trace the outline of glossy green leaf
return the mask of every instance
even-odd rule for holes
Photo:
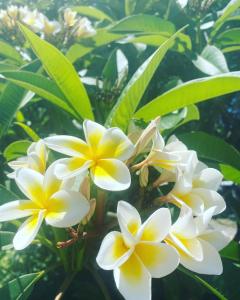
[[[2,71],[7,71],[16,70],[17,68],[17,66],[4,63],[0,63],[0,75]]]
[[[219,35],[216,40],[216,42],[219,46],[223,48],[231,46],[235,46],[240,44],[240,29],[238,28],[234,28],[225,31],[220,34]]]
[[[4,134],[5,134],[7,130],[24,100],[25,94],[26,96],[26,91],[22,88],[10,82],[6,86],[3,91],[0,98],[0,137]],[[36,72],[39,68],[39,61],[33,61],[27,65],[23,66],[21,70],[24,71],[29,71]]]
[[[164,115],[171,112],[189,105],[208,100],[216,97],[235,92],[240,90],[240,75],[237,71],[232,73],[224,74],[215,76],[191,80],[176,87],[159,96],[141,108],[135,113],[134,118],[138,119],[142,119],[147,122],[155,118],[155,117]]]
[[[15,122],[15,124],[22,128],[29,137],[35,142],[37,142],[40,138],[34,130],[27,125],[21,122]]]
[[[225,258],[232,260],[236,262],[240,262],[240,245],[236,241],[232,241],[229,245],[222,250],[220,251],[220,255]]]
[[[76,71],[68,59],[56,48],[52,45],[38,37],[38,36],[26,27],[20,24],[20,28],[28,42],[30,43],[35,53],[41,61],[44,68],[52,79],[53,79],[68,101],[70,106],[76,113],[79,117],[83,118],[94,119],[89,98],[86,91],[84,86],[81,82],[79,77]]]
[[[7,250],[12,248],[13,247],[12,245],[12,241],[15,234],[15,233],[7,231],[0,231],[0,250]]]
[[[190,105],[185,108],[187,108],[187,112],[185,117],[175,128],[179,127],[191,121],[199,120],[200,118],[200,116],[199,111],[196,105]]]
[[[222,300],[228,300],[225,296],[221,294],[222,293],[218,291],[217,288],[216,288],[208,283],[208,282],[204,280],[200,277],[191,272],[186,269],[182,267],[179,267],[179,270],[191,278],[198,282],[206,288],[214,295],[219,299]]]
[[[11,59],[12,60],[17,61],[15,62],[21,63],[23,62],[21,56],[17,50],[9,44],[3,41],[0,41],[0,56],[3,56]]]
[[[220,16],[215,23],[214,27],[215,31],[216,33],[216,31],[228,17],[232,15],[236,9],[237,10],[240,6],[240,0],[231,0],[221,12]]]
[[[121,20],[116,24],[110,28],[110,32],[131,33],[145,32],[150,33],[165,33],[170,37],[175,32],[175,28],[174,24],[168,21],[162,19],[158,17],[149,15],[140,14],[138,15],[130,16],[125,18]]]
[[[89,17],[91,17],[98,20],[107,20],[111,22],[113,21],[111,17],[107,14],[101,10],[95,7],[91,6],[74,6],[76,7],[72,7],[72,10],[77,12],[81,15],[85,15]]]
[[[30,72],[22,71],[11,71],[9,72],[3,72],[1,73],[6,79],[15,84],[23,88],[30,90],[38,95],[43,98],[48,100],[52,103],[58,106],[66,111],[72,115],[76,117],[77,115],[68,103],[65,96],[62,92],[54,82],[39,74]]]
[[[73,63],[80,58],[84,56],[94,50],[94,47],[87,47],[83,45],[79,44],[73,44],[69,49],[66,54],[66,56],[69,60],[72,64]]]
[[[201,71],[206,74],[211,75],[215,75],[229,72],[229,71],[225,57],[221,50],[214,46],[208,45],[203,49],[203,50],[201,54],[197,56],[197,60],[193,60],[194,65]]]
[[[233,167],[228,165],[220,164],[220,168],[221,172],[226,180],[232,181],[237,184],[240,184],[240,169],[237,169]]]
[[[203,132],[190,132],[192,133],[187,133],[179,135],[179,139],[187,145],[189,149],[195,150],[198,154],[201,159],[212,160],[210,161],[218,162],[233,166],[238,169],[240,168],[240,152],[234,147],[223,140],[217,137],[208,134]]]
[[[173,47],[174,40],[177,36],[179,32],[175,34],[158,48],[138,69],[132,77],[124,89],[119,98],[116,104],[113,108],[108,118],[107,123],[112,126],[116,126],[120,127],[125,131],[132,117],[147,87],[158,66],[164,57],[169,48]]]
[[[222,51],[224,53],[230,53],[231,52],[240,51],[240,43],[239,45],[233,46],[228,46],[223,48]]]
[[[0,184],[0,203],[1,205],[7,202],[12,201],[18,199],[17,195],[16,195],[11,191],[9,190],[4,186]]]
[[[0,290],[0,298],[6,300],[27,300],[31,293],[36,282],[41,279],[45,272],[43,270],[42,272],[34,273],[29,274],[20,276],[17,278],[11,281],[6,285],[2,288]]]
[[[27,150],[31,143],[30,141],[26,140],[20,140],[15,142],[14,142],[8,145],[5,149],[3,153],[4,158],[8,161],[14,160],[22,156],[26,156],[26,154]]]

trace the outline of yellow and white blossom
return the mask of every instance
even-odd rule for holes
[[[199,162],[196,168],[187,172],[182,176],[179,176],[173,189],[168,196],[169,200],[178,206],[186,205],[192,209],[195,215],[199,215],[209,208],[215,206],[214,214],[218,214],[225,210],[226,206],[225,202],[223,198],[217,191],[221,183],[223,177],[221,173],[217,170],[213,168],[209,168],[203,163]]]
[[[153,184],[156,186],[169,181],[175,181],[178,175],[184,173],[190,168],[195,167],[197,163],[197,156],[195,151],[188,150],[186,146],[174,136],[170,137],[166,145],[164,140],[158,130],[153,139],[153,143],[152,148],[149,154],[145,160],[134,166],[133,165],[133,170],[137,170],[147,166],[147,167],[151,166],[157,169],[161,174],[157,181]]]
[[[13,245],[16,250],[21,250],[28,246],[35,238],[44,219],[48,225],[62,228],[73,226],[80,222],[87,214],[89,210],[89,203],[81,193],[70,190],[71,186],[70,182],[58,180],[54,173],[55,166],[53,163],[47,170],[44,176],[40,173],[27,168],[23,168],[17,171],[15,179],[18,186],[28,200],[18,200],[7,203],[0,206],[0,222],[13,220],[27,217],[26,221],[21,225],[13,240]]]
[[[85,176],[89,168],[92,179],[96,185],[103,189],[115,191],[127,189],[130,185],[131,181],[130,171],[123,161],[127,160],[133,152],[134,146],[123,132],[118,128],[113,128],[107,129],[101,125],[89,120],[83,122],[83,126],[86,142],[81,139],[76,137],[63,135],[50,137],[45,139],[47,146],[52,149],[66,155],[71,156],[71,158],[65,158],[57,161],[56,174],[59,178],[67,178],[74,177],[81,174]]]
[[[82,18],[79,18],[75,26],[74,35],[79,38],[83,38],[90,37],[96,34],[96,30],[93,27],[90,20],[89,19],[85,17],[80,17]]]
[[[215,207],[211,207],[200,216],[194,218],[191,209],[186,207],[182,207],[180,215],[177,221],[173,224],[169,234],[165,240],[170,245],[176,248],[180,256],[180,263],[186,268],[190,270],[201,274],[220,275],[223,270],[221,258],[218,252],[226,246],[230,241],[229,237],[223,234],[222,231],[217,230],[210,226],[210,221],[214,213]]]
[[[45,36],[49,36],[54,35],[61,31],[61,26],[59,22],[57,21],[50,21],[46,16],[43,21],[43,27],[42,31],[44,35]]]
[[[27,151],[27,156],[21,157],[14,161],[10,161],[8,165],[15,171],[7,175],[10,178],[14,178],[16,174],[16,171],[21,168],[29,168],[41,173],[44,174],[46,167],[48,154],[47,151],[45,144],[42,139],[37,142],[35,142],[31,144]]]
[[[64,14],[63,14],[65,26],[69,27],[73,27],[76,23],[77,21],[77,17],[76,19],[77,12],[73,11],[69,8],[67,8],[64,10]]]
[[[96,259],[99,266],[106,270],[113,270],[115,282],[117,287],[126,300],[151,300],[151,278],[160,278],[169,274],[177,268],[179,261],[179,257],[177,252],[173,247],[161,242],[168,235],[171,225],[171,217],[169,209],[165,208],[161,208],[156,211],[142,224],[140,216],[136,209],[127,202],[121,201],[118,204],[117,213],[118,221],[120,226],[121,232],[114,231],[107,234],[103,241]]]

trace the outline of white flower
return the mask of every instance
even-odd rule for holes
[[[44,27],[44,22],[45,16],[41,13],[40,13],[36,10],[32,11],[28,11],[24,17],[22,18],[22,22],[23,22],[30,27],[33,31],[38,32],[42,32]]]
[[[17,200],[0,206],[0,221],[8,221],[28,217],[26,221],[21,225],[13,240],[13,244],[16,250],[21,250],[28,246],[35,238],[44,219],[45,219],[46,223],[55,227],[68,227],[73,226],[80,222],[87,214],[89,210],[89,203],[80,192],[70,191],[69,182],[58,180],[54,174],[55,165],[53,163],[47,170],[44,176],[41,174],[31,169],[23,168],[17,171],[16,176],[16,182],[21,191],[25,194],[28,200]]]
[[[11,161],[8,165],[15,171],[7,175],[10,178],[14,178],[16,174],[16,171],[21,168],[29,168],[34,170],[43,174],[45,172],[47,160],[48,155],[46,147],[42,139],[37,142],[35,142],[31,144],[27,151],[27,156],[19,158],[15,161]]]
[[[64,11],[64,22],[67,27],[72,27],[76,24],[77,20],[76,16],[77,14],[78,13],[73,11],[69,8],[66,8]]]
[[[134,171],[135,170],[142,168],[145,166],[151,166],[157,169],[161,174],[154,184],[156,186],[166,182],[176,181],[177,176],[182,173],[187,172],[189,168],[195,167],[197,163],[197,156],[195,151],[188,150],[186,146],[174,136],[170,137],[166,145],[164,140],[158,130],[153,139],[153,145],[151,150],[149,154],[145,160],[136,165],[132,167]]]
[[[168,198],[175,204],[180,207],[184,204],[190,207],[195,215],[199,215],[209,208],[215,206],[214,214],[218,214],[225,210],[226,206],[225,202],[222,196],[216,192],[221,183],[223,177],[221,173],[217,170],[212,168],[208,168],[204,163],[199,162],[196,168],[194,168],[185,173],[184,175],[179,177],[172,191],[169,193]]]
[[[117,287],[126,300],[151,300],[151,278],[159,278],[167,275],[174,271],[177,267],[179,262],[179,257],[174,248],[162,242],[169,232],[171,225],[171,216],[168,208],[161,208],[156,211],[141,225],[141,219],[136,209],[125,201],[118,202],[117,215],[121,232],[114,231],[107,234],[103,241],[96,259],[99,266],[106,270],[114,270],[114,277]]]
[[[6,10],[0,10],[0,21],[3,25],[4,26],[8,27],[9,28],[13,28],[15,25],[15,21],[11,18],[9,16]]]
[[[87,38],[85,37],[90,37],[96,34],[96,30],[93,28],[91,23],[89,19],[85,17],[83,17],[79,19],[76,25],[75,32],[74,30],[74,35],[79,38],[82,37]]]
[[[230,241],[230,239],[220,231],[212,228],[209,223],[214,213],[215,207],[210,208],[201,216],[194,218],[191,209],[186,207],[182,207],[180,215],[177,221],[173,224],[169,234],[165,240],[170,245],[176,248],[180,256],[180,263],[186,268],[190,270],[201,274],[220,275],[223,270],[221,258],[218,252],[226,246]]]
[[[134,146],[123,132],[118,128],[105,129],[103,126],[92,121],[86,120],[83,125],[86,142],[76,137],[63,135],[46,138],[45,141],[48,147],[54,150],[72,157],[57,160],[56,175],[60,178],[67,178],[74,177],[81,174],[85,177],[89,168],[90,170],[91,176],[95,184],[103,189],[115,191],[127,189],[130,185],[131,179],[129,170],[123,161],[127,160],[133,152]]]
[[[18,7],[14,5],[11,5],[7,7],[7,13],[11,18],[16,19],[17,19],[19,11]]]
[[[49,21],[47,17],[45,17],[44,20],[44,26],[42,30],[44,34],[45,35],[47,36],[54,35],[61,31],[61,27],[60,23],[54,20],[55,21]]]

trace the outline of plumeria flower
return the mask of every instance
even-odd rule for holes
[[[172,191],[167,196],[169,200],[175,204],[180,207],[184,204],[190,207],[195,215],[199,215],[209,208],[215,206],[214,214],[218,214],[225,210],[226,206],[225,202],[223,198],[217,191],[221,183],[223,177],[221,173],[217,170],[213,168],[209,168],[203,163],[199,162],[196,168],[194,168],[184,175],[179,177]]]
[[[133,165],[133,170],[137,170],[142,168],[151,166],[157,169],[162,174],[159,178],[154,184],[155,187],[163,183],[171,181],[175,181],[178,174],[186,171],[191,166],[196,166],[197,162],[197,156],[195,151],[188,150],[186,146],[174,136],[170,137],[167,144],[165,146],[165,142],[158,130],[153,139],[153,145],[151,150],[149,154],[145,160],[134,166]]]
[[[18,6],[13,5],[9,5],[11,6],[8,6],[7,11],[8,15],[12,18],[16,20],[18,16],[19,12]]]
[[[46,167],[47,159],[48,155],[47,150],[45,144],[42,139],[37,142],[35,142],[31,144],[27,151],[27,156],[18,158],[16,161],[10,161],[8,165],[15,171],[7,175],[10,178],[14,178],[16,174],[16,171],[21,168],[29,168],[41,173],[44,174]]]
[[[71,156],[71,158],[65,158],[57,161],[56,174],[59,178],[67,178],[74,177],[81,174],[84,178],[85,177],[89,168],[92,179],[97,186],[104,189],[113,191],[126,190],[130,185],[131,179],[129,170],[123,161],[127,160],[131,155],[134,149],[133,145],[124,133],[118,128],[113,128],[107,129],[101,125],[91,121],[87,120],[83,122],[83,126],[86,142],[81,139],[76,137],[63,135],[50,137],[45,139],[47,146],[52,149],[66,155]]]
[[[118,202],[117,214],[118,220],[121,230],[121,232],[114,231],[107,234],[103,241],[96,259],[99,266],[105,270],[114,270],[114,277],[117,287],[126,300],[146,300],[151,299],[151,278],[161,278],[171,273],[177,268],[179,261],[179,257],[174,248],[161,241],[168,235],[171,225],[171,218],[170,211],[166,208],[161,208],[156,211],[142,224],[140,216],[136,209],[125,201]]]
[[[44,219],[48,225],[63,228],[73,226],[80,222],[87,214],[89,210],[89,203],[81,193],[70,190],[69,182],[58,180],[54,174],[55,165],[54,164],[49,167],[44,175],[31,169],[25,168],[18,170],[16,174],[16,182],[19,188],[27,198],[29,200],[17,200],[0,206],[0,221],[8,221],[27,217],[26,221],[21,225],[13,240],[13,245],[16,250],[20,250],[25,248],[33,241],[37,234]]]
[[[215,207],[210,208],[201,216],[194,218],[191,209],[183,207],[177,221],[173,224],[169,234],[165,240],[170,245],[176,248],[180,256],[180,263],[186,268],[190,270],[201,274],[220,275],[223,270],[221,258],[218,252],[226,246],[230,241],[230,239],[220,231],[215,229],[209,225],[213,214],[214,214]]]
[[[90,37],[96,34],[96,30],[92,27],[91,21],[87,18],[85,17],[81,17],[76,24],[76,29],[75,27],[74,35],[79,38],[83,38]]]
[[[64,22],[67,27],[72,27],[76,24],[77,20],[76,16],[77,14],[77,12],[72,11],[70,8],[66,8],[64,11],[64,16],[63,14],[64,20]]]
[[[61,26],[59,22],[57,21],[49,21],[47,17],[45,17],[44,20],[44,24],[43,31],[44,35],[48,36],[57,34],[57,33],[61,31]]]
[[[38,32],[42,32],[44,27],[44,22],[45,16],[41,13],[40,13],[36,10],[32,11],[28,11],[26,15],[22,18],[22,22],[23,22],[30,27],[33,31]]]

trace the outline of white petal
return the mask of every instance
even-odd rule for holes
[[[20,168],[27,167],[28,165],[28,160],[27,156],[19,158],[17,160],[9,162],[8,164],[10,168],[13,168],[11,169],[16,170]]]
[[[119,191],[127,189],[130,185],[131,181],[131,178],[129,170],[125,164],[121,161],[116,159],[102,159],[97,162],[96,166],[91,168],[91,175],[94,182],[98,187],[111,191]]]
[[[21,250],[25,248],[33,241],[37,234],[44,218],[44,209],[37,214],[34,215],[26,220],[20,227],[13,240],[13,245],[16,250]]]
[[[165,143],[165,142],[162,136],[158,130],[155,134],[154,138],[153,139],[153,144],[152,149],[154,149],[162,151],[164,149]]]
[[[119,232],[114,231],[107,234],[103,240],[98,254],[96,260],[98,264],[102,269],[107,270],[112,270],[121,265],[129,258],[133,251],[133,248],[129,249],[125,244],[121,233]]]
[[[62,135],[59,135],[50,137],[44,139],[44,141],[49,148],[60,153],[70,156],[75,157],[82,157],[88,154],[89,152],[89,148],[87,144],[82,140],[79,138],[72,136]]]
[[[231,220],[227,218],[218,218],[213,220],[211,220],[209,224],[212,229],[215,230],[220,231],[223,235],[227,237],[229,241],[233,240],[237,233],[238,229],[238,225],[236,221]]]
[[[226,204],[222,196],[218,193],[216,191],[203,188],[195,188],[192,190],[192,194],[197,196],[202,199],[202,200],[204,204],[204,210],[206,210],[210,208],[211,207],[215,206],[215,210],[214,215],[218,214],[222,212],[226,209]]]
[[[141,225],[141,219],[139,214],[137,210],[130,204],[124,201],[119,201],[118,204],[117,211],[117,215],[120,228],[123,235],[124,240],[127,245],[132,246],[135,242],[136,239],[134,237],[136,236]]]
[[[43,184],[44,176],[38,172],[35,171],[27,168],[22,168],[24,169],[19,169],[16,174],[16,182],[21,191],[30,199],[41,206],[42,201],[44,198]]]
[[[48,207],[46,216],[46,220],[47,224],[57,227],[63,228],[73,226],[79,223],[87,214],[89,212],[90,206],[89,202],[83,196],[80,192],[68,191],[62,190],[55,193],[48,201]]]
[[[133,154],[134,148],[133,144],[132,143],[124,133],[118,128],[109,128],[105,133],[100,141],[98,145],[97,151],[97,155],[102,158],[115,158],[123,161],[128,159]]]
[[[54,164],[56,164],[55,171],[56,176],[60,179],[67,179],[75,177],[79,175],[83,177],[85,177],[87,173],[89,167],[91,166],[92,162],[79,157],[76,157],[72,158],[65,158],[57,160]]]
[[[232,239],[225,235],[221,232],[216,230],[209,230],[200,235],[199,238],[202,238],[200,239],[204,240],[212,245],[218,251],[222,250],[224,248],[230,243]]]
[[[195,222],[198,232],[198,234],[200,234],[204,232],[208,227],[212,217],[214,215],[215,211],[215,207],[210,207],[212,208],[207,209],[203,214],[195,218],[194,222]]]
[[[192,210],[185,206],[184,205],[181,209],[180,214],[176,222],[172,225],[171,232],[175,234],[179,234],[184,237],[187,238],[192,238],[196,237],[197,233],[197,228],[193,217]]]
[[[163,243],[157,244],[141,242],[136,246],[135,250],[138,256],[150,273],[153,278],[160,278],[166,276],[174,271],[177,267],[180,261],[178,253],[174,248],[170,246]]]
[[[221,259],[219,254],[215,248],[211,245],[203,240],[200,240],[201,243],[203,251],[203,260],[201,261],[197,261],[187,256],[181,256],[180,261],[181,259],[181,264],[186,268],[190,270],[200,274],[215,275],[219,275],[222,273],[223,269]]]
[[[192,211],[194,215],[201,215],[204,211],[204,203],[201,197],[197,195],[190,192],[191,193],[189,193],[185,195],[184,194],[182,195],[175,196],[175,194],[170,193],[170,195],[172,198],[172,203],[180,207],[185,206],[186,206]]]
[[[32,203],[31,201],[26,200],[17,200],[1,205],[0,208],[0,222],[13,220],[26,217],[32,214],[31,210],[23,209],[23,205],[25,204]]]
[[[188,150],[186,146],[183,142],[179,141],[177,137],[174,135],[173,135],[168,139],[167,143],[166,148],[165,146],[166,151],[175,152],[181,152],[186,151]]]
[[[223,178],[223,176],[218,170],[211,168],[206,168],[202,170],[197,174],[195,175],[194,182],[194,187],[204,188],[209,189],[216,191],[219,187]]]
[[[139,234],[141,241],[152,242],[160,243],[168,234],[171,227],[171,216],[170,212],[168,208],[160,208],[151,215],[144,223],[139,231]]]
[[[176,167],[179,163],[179,156],[176,155],[171,153],[159,151],[157,150],[152,150],[149,156],[149,164],[154,167],[158,170],[165,169],[173,172],[174,170],[175,172]]]
[[[97,123],[90,120],[85,120],[83,123],[83,127],[86,140],[90,147],[91,147],[94,149],[96,149],[97,148],[100,141],[105,133],[106,133],[107,129],[101,125]]]
[[[114,269],[114,278],[118,289],[125,299],[130,300],[151,300],[151,277],[149,273],[140,260],[135,254],[132,254],[130,258],[119,268]]]

